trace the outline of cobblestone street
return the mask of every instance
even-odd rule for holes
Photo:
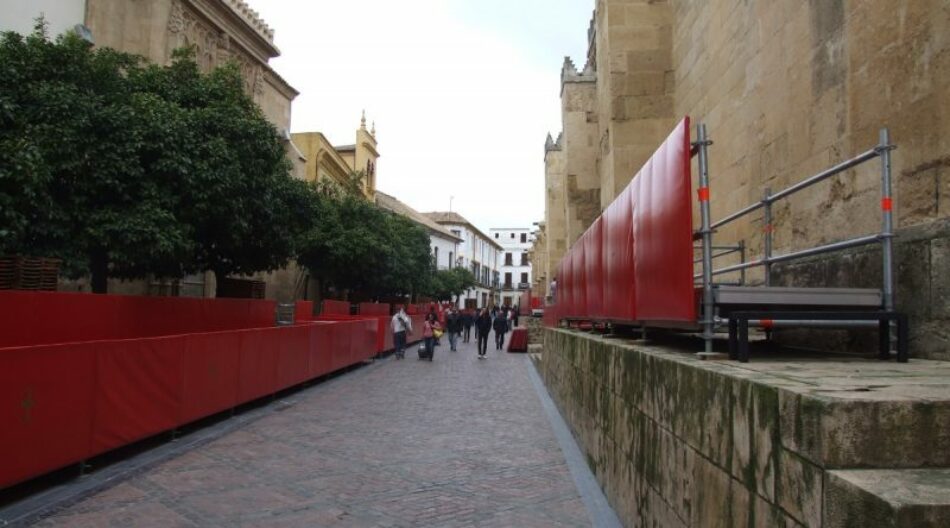
[[[292,396],[295,404],[100,492],[40,522],[38,526],[519,526],[588,526],[592,523],[529,375],[530,363],[524,355],[496,351],[491,344],[487,360],[477,360],[474,343],[459,345],[459,352],[451,353],[445,337],[432,362],[418,361],[412,346],[403,362],[387,359],[323,385],[318,385]]]

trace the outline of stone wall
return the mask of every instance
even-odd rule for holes
[[[570,59],[566,59],[562,71],[562,90],[561,94],[563,130],[562,145],[565,168],[565,214],[567,247],[571,245],[581,236],[600,213],[600,182],[596,168],[598,148],[598,120],[596,110],[596,78],[590,66],[584,72],[578,72]]]
[[[592,60],[597,77],[597,108],[599,132],[599,155],[597,163],[600,179],[601,209],[605,208],[628,183],[668,133],[670,123],[674,121],[672,90],[672,12],[669,0],[597,0],[593,29],[589,35],[592,49],[588,56]]]
[[[563,146],[563,136],[559,136],[556,142],[549,134],[545,147],[545,219],[546,241],[544,248],[546,252],[550,277],[554,278],[557,272],[557,264],[563,256],[568,246],[567,239],[567,229],[565,213],[566,209],[566,167]]]
[[[920,360],[901,365],[873,360],[792,362],[754,360],[749,364],[700,360],[691,353],[560,329],[547,329],[540,365],[545,384],[575,436],[610,503],[627,526],[696,527],[768,527],[947,526],[950,521],[950,471],[950,459],[950,364]],[[868,520],[868,504],[874,504],[873,524],[854,523],[856,519]],[[863,372],[860,380],[852,376],[856,370]]]

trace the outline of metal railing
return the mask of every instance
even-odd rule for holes
[[[740,263],[746,263],[746,248],[744,240],[734,245],[725,245],[727,246],[716,245],[712,246],[712,250],[719,253],[713,253],[711,257],[714,260],[734,254],[739,252],[739,257]],[[738,283],[716,283],[714,284],[745,285],[745,268],[738,270],[740,274]],[[698,264],[702,262],[703,258],[695,258],[693,264]],[[694,246],[694,251],[701,251],[704,246]],[[694,276],[694,279],[700,279],[702,275]]]
[[[889,131],[885,128],[880,130],[878,145],[871,149],[774,194],[766,188],[762,199],[715,222],[711,221],[709,198],[708,147],[712,142],[708,139],[704,123],[697,127],[697,140],[692,147],[699,157],[699,195],[701,219],[702,257],[695,262],[702,262],[702,272],[693,276],[703,285],[703,308],[701,321],[706,352],[712,352],[712,338],[717,323],[714,312],[713,276],[744,270],[759,266],[765,267],[765,286],[771,286],[771,268],[773,264],[846,249],[878,243],[882,244],[883,292],[883,309],[889,312],[894,310],[893,261],[892,252],[893,225],[891,164],[890,153],[896,147],[890,143]],[[881,158],[881,199],[882,223],[880,232],[780,255],[773,255],[773,230],[772,205],[778,201],[877,157]],[[748,215],[763,208],[764,235],[763,240],[763,256],[758,259],[716,269],[712,269],[712,261],[724,254],[714,254],[718,247],[712,244],[712,236],[716,229]]]

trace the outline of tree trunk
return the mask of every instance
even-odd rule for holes
[[[108,260],[107,253],[104,249],[100,249],[93,250],[90,256],[90,262],[91,284],[92,292],[98,294],[103,294],[107,293],[108,287]]]

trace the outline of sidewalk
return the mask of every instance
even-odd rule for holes
[[[517,527],[590,526],[591,521],[529,375],[530,364],[524,355],[496,351],[490,342],[487,360],[477,360],[474,343],[459,345],[459,352],[451,353],[445,337],[432,362],[416,360],[415,346],[408,351],[406,360],[387,359],[326,385],[319,385],[296,394],[296,404],[109,488],[42,521],[37,526],[418,526],[478,526]]]

